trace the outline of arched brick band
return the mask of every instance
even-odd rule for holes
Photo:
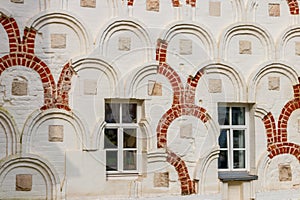
[[[10,67],[19,65],[20,66],[24,66],[32,69],[37,72],[40,76],[44,90],[44,105],[42,109],[53,107],[53,98],[55,94],[56,90],[55,91],[56,85],[55,87],[54,79],[50,71],[50,70],[45,63],[38,58],[36,56],[22,53],[11,53],[0,58],[0,76],[4,70]]]
[[[299,10],[298,1],[296,0],[287,0],[288,6],[289,6],[290,14],[294,15],[298,15],[299,14]]]
[[[56,85],[52,74],[48,66],[40,59],[34,54],[35,38],[36,34],[36,30],[32,28],[24,28],[24,35],[21,41],[19,29],[15,19],[8,17],[1,13],[0,14],[0,23],[4,28],[8,36],[10,53],[0,58],[0,76],[3,71],[10,67],[17,65],[27,67],[32,69],[38,73],[40,77],[44,91],[44,104],[41,109],[44,110],[51,108],[58,108],[68,110],[70,110],[68,100],[69,99],[68,94],[71,84],[71,77],[73,76],[74,72],[70,64],[69,63],[64,66],[59,79],[58,86],[58,90],[56,90]]]
[[[265,126],[267,137],[268,142],[267,143],[267,149],[269,153],[269,157],[272,158],[278,155],[283,154],[287,154],[294,155],[300,162],[300,146],[291,142],[288,142],[288,139],[287,126],[289,118],[294,111],[300,108],[300,84],[297,84],[293,86],[294,92],[294,99],[293,99],[287,103],[285,105],[282,110],[278,120],[277,131],[276,129],[274,117],[270,111],[265,117],[264,115],[263,121]],[[300,83],[300,79],[299,77],[299,81]]]
[[[181,184],[181,191],[182,195],[186,195],[195,193],[195,186],[194,181],[191,180],[189,175],[188,170],[186,166],[184,161],[177,155],[173,152],[168,150],[167,153],[167,162],[169,162],[176,170],[178,174],[179,179]]]
[[[203,74],[201,70],[197,72],[194,77],[189,77],[185,87],[183,85],[180,77],[174,69],[166,63],[167,53],[167,48],[168,44],[166,40],[158,39],[156,49],[156,59],[159,63],[158,73],[166,77],[169,81],[172,87],[173,93],[173,102],[171,107],[161,118],[156,129],[157,133],[157,148],[167,148],[167,135],[169,127],[174,120],[184,115],[189,116],[193,116],[199,119],[204,123],[208,122],[208,118],[206,113],[206,109],[195,105],[195,92],[198,82]],[[178,174],[181,184],[181,188],[182,194],[186,195],[195,193],[195,184],[190,178],[187,167],[186,166],[184,160],[174,153],[175,152],[168,151],[168,155],[167,160],[170,164],[174,166]],[[192,1],[186,2],[190,4],[193,2]]]

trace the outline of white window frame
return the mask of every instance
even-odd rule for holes
[[[228,168],[218,168],[219,171],[247,171],[249,170],[250,162],[249,157],[250,159],[250,148],[249,150],[250,144],[250,132],[249,134],[250,126],[249,128],[250,123],[250,119],[249,114],[250,116],[249,106],[245,104],[219,104],[218,107],[229,107],[229,125],[219,125],[220,129],[219,132],[221,133],[222,128],[223,129],[228,129],[229,131],[229,135],[227,132],[227,148],[221,148],[220,146],[220,151],[225,150],[229,151],[228,152]],[[232,107],[236,107],[245,108],[245,125],[232,125]],[[245,143],[245,147],[243,148],[233,148],[233,130],[244,130]],[[233,154],[234,150],[245,150],[245,168],[234,168],[234,161]]]
[[[111,176],[115,175],[126,174],[137,174],[142,170],[140,170],[142,165],[141,160],[142,162],[141,156],[142,150],[142,141],[138,138],[140,138],[140,129],[138,123],[141,118],[142,109],[141,107],[142,103],[140,101],[134,100],[125,99],[121,100],[120,99],[116,100],[110,99],[105,101],[105,105],[107,103],[111,103],[120,104],[119,111],[119,122],[117,123],[110,123],[106,122],[106,124],[103,130],[103,134],[102,142],[104,152],[105,150],[105,155],[106,155],[107,150],[108,151],[114,151],[117,149],[106,149],[104,146],[105,129],[117,129],[118,135],[118,146],[117,150],[118,158],[118,169],[115,171],[107,171],[106,169],[106,174]],[[136,122],[134,123],[123,123],[122,120],[122,105],[125,104],[130,104],[132,103],[137,105],[136,115]],[[123,154],[125,150],[136,150],[136,170],[124,170],[123,161]],[[124,135],[122,131],[125,129],[136,129],[136,147],[134,148],[123,148],[123,141]],[[105,157],[105,167],[106,165],[106,159],[107,161],[106,156]]]

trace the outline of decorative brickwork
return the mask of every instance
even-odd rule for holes
[[[43,85],[44,91],[44,106],[40,109],[45,110],[51,108],[58,108],[68,110],[70,110],[68,103],[68,92],[70,89],[71,82],[71,78],[74,73],[73,69],[69,63],[65,65],[61,73],[59,81],[57,86],[58,90],[56,89],[56,85],[52,74],[48,65],[35,55],[34,51],[36,31],[34,28],[25,28],[24,33],[23,39],[21,40],[18,26],[15,20],[6,16],[3,13],[0,18],[0,22],[4,28],[8,36],[10,53],[0,58],[0,76],[3,71],[10,67],[19,65],[30,68],[37,72],[40,76],[41,81]]]
[[[167,47],[167,42],[164,40],[158,39],[157,43],[156,54],[156,59],[159,63],[158,73],[164,76],[168,79],[171,84],[173,92],[173,103],[171,107],[161,118],[156,129],[157,133],[157,148],[167,148],[167,135],[168,129],[172,122],[176,119],[180,117],[185,115],[189,116],[193,116],[199,119],[205,124],[208,120],[206,113],[206,109],[195,105],[195,91],[199,80],[203,74],[203,71],[198,71],[194,77],[189,77],[186,84],[185,88],[179,76],[175,70],[170,66],[166,63]],[[181,184],[181,188],[182,194],[186,195],[195,193],[194,182],[190,178],[187,169],[183,160],[173,152],[168,152],[168,157],[167,161],[172,165],[173,165],[178,173]]]
[[[269,112],[263,119],[263,121],[265,126],[267,137],[267,141],[268,139],[267,145],[269,153],[269,157],[272,158],[275,156],[282,154],[287,154],[294,155],[300,162],[300,145],[289,142],[288,141],[287,125],[289,118],[294,111],[300,108],[300,84],[298,84],[293,86],[294,90],[294,99],[288,102],[283,108],[279,117],[277,128],[277,131],[276,128],[275,121],[273,115]],[[300,83],[300,79],[299,77],[299,81]]]
[[[127,3],[128,6],[133,6],[134,0],[128,0]]]
[[[290,10],[290,14],[294,15],[298,15],[299,14],[299,10],[298,1],[296,0],[287,0],[288,5]]]

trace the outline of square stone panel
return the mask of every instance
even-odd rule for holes
[[[164,172],[162,173],[155,173],[154,176],[154,187],[169,187],[169,174],[168,172]]]
[[[161,83],[157,83],[159,82],[149,80],[148,83],[148,95],[151,96],[162,96],[162,87]]]
[[[278,165],[279,173],[279,181],[292,181],[292,173],[291,166],[288,164],[280,164]]]
[[[48,140],[50,142],[63,142],[64,134],[64,129],[63,125],[49,125]]]
[[[148,11],[152,11],[159,12],[159,7],[160,3],[159,0],[147,0],[146,5],[146,10]]]
[[[220,16],[221,14],[221,2],[219,1],[210,1],[209,4],[209,15],[212,16]]]
[[[81,0],[80,3],[81,8],[82,7],[86,7],[95,8],[96,6],[96,0]]]
[[[97,80],[87,79],[85,79],[83,84],[85,85],[83,87],[84,91],[84,95],[96,95],[97,93]]]
[[[269,16],[274,17],[279,17],[280,15],[280,4],[274,3],[269,3]]]
[[[239,40],[239,53],[242,54],[252,54],[252,46],[250,41],[241,40],[240,42]]]
[[[65,49],[66,47],[66,34],[52,34],[50,35],[51,39],[51,48],[58,49]]]
[[[222,80],[220,79],[209,79],[208,82],[208,89],[210,93],[221,93],[222,91]]]
[[[121,51],[129,51],[131,48],[131,38],[129,37],[119,37],[119,45],[118,49]]]
[[[30,174],[17,174],[16,177],[16,191],[31,191],[32,189],[32,175]]]
[[[295,42],[295,55],[300,56],[300,42]]]
[[[183,138],[193,138],[193,134],[192,130],[193,132],[192,127],[193,127],[192,124],[182,124],[180,127],[180,137]]]
[[[15,96],[25,96],[27,95],[28,85],[27,81],[23,80],[14,79],[12,83],[12,89],[11,94]]]
[[[279,91],[280,89],[280,77],[268,77],[268,89],[270,90],[274,90]]]
[[[188,39],[180,39],[179,44],[179,53],[182,55],[191,55],[192,53],[192,41]]]

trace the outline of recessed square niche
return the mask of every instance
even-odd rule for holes
[[[169,187],[169,173],[167,172],[164,172],[160,173],[154,173],[154,187]]]
[[[81,0],[80,2],[80,6],[83,7],[95,8],[96,6],[96,0]]]
[[[292,172],[290,164],[280,164],[278,165],[279,175],[279,181],[283,182],[284,181],[292,181]]]
[[[241,40],[239,42],[239,53],[242,54],[252,54],[252,46],[251,41]]]
[[[16,191],[31,191],[32,189],[32,175],[30,174],[17,174],[16,177]]]
[[[300,56],[300,42],[296,41],[295,44],[295,55]]]
[[[63,125],[49,125],[48,130],[48,141],[51,142],[63,142],[64,134],[64,129]]]
[[[193,128],[192,124],[183,124],[181,125],[180,126],[180,137],[183,138],[193,138],[193,134],[192,129],[193,131],[192,126]]]
[[[159,0],[147,0],[146,5],[146,10],[148,11],[152,11],[159,12],[159,7],[160,3]]]
[[[220,79],[209,79],[208,82],[208,89],[210,93],[221,93],[222,91],[222,80]]]
[[[119,47],[117,48],[121,51],[129,51],[131,48],[131,38],[129,37],[119,37],[119,43],[118,41]]]
[[[51,48],[58,49],[65,49],[66,47],[66,34],[60,34],[54,33],[56,34],[52,34],[50,35],[51,39]]]
[[[179,42],[179,53],[182,55],[191,55],[192,53],[192,41],[188,39],[180,39]]]
[[[209,4],[209,15],[211,16],[215,16],[217,17],[221,15],[221,2],[219,1],[210,1]]]
[[[280,77],[268,77],[268,89],[270,90],[274,90],[279,91],[280,89]]]
[[[269,16],[274,17],[279,17],[280,15],[280,4],[276,3],[269,3],[269,7],[268,5],[269,11],[268,9],[269,13]]]
[[[11,94],[15,96],[26,96],[28,92],[27,89],[28,91],[28,84],[27,80],[20,78],[15,78],[14,80],[13,78],[12,85]]]
[[[97,93],[97,80],[91,79],[85,79],[83,85],[84,95],[96,95]]]
[[[159,83],[155,81],[149,80],[148,83],[148,95],[151,96],[162,96],[162,87],[161,83]]]

